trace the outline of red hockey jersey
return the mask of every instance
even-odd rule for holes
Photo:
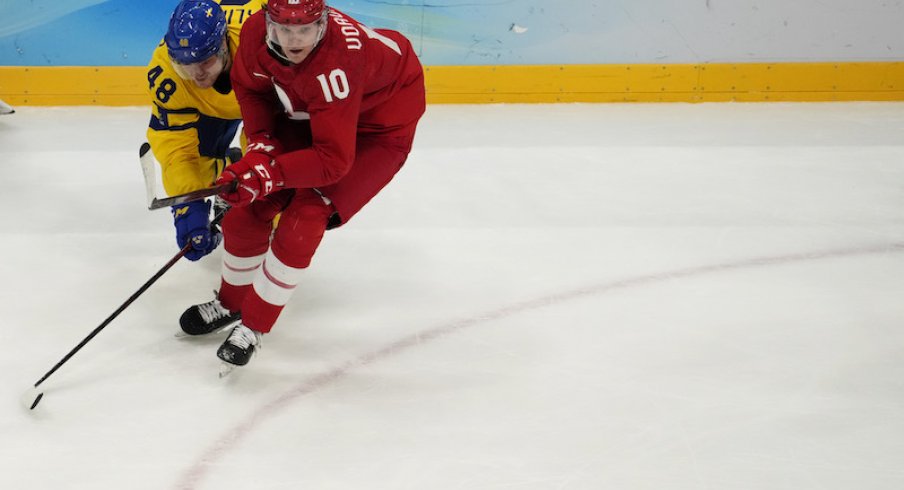
[[[231,74],[234,89],[240,105],[248,141],[275,141],[287,151],[276,158],[285,179],[285,188],[313,188],[330,185],[341,179],[353,166],[357,137],[384,137],[410,146],[416,123],[425,110],[425,94],[423,70],[409,41],[398,32],[367,27],[339,11],[332,8],[324,35],[315,49],[300,64],[292,65],[280,60],[270,52],[266,40],[266,20],[263,12],[253,15],[243,26],[239,48]],[[310,119],[310,135],[301,134],[298,122]],[[286,141],[287,128],[298,133],[297,141]]]

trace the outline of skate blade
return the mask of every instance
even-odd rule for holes
[[[205,334],[192,335],[185,332],[181,329],[174,334],[174,337],[179,339],[188,338],[206,338],[223,332],[230,329],[235,326],[235,324],[231,324]]]
[[[228,376],[239,367],[239,366],[225,362],[221,362],[221,363],[218,375],[220,379],[222,379]]]

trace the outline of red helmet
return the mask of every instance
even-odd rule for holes
[[[280,24],[308,24],[320,20],[325,13],[326,7],[324,0],[269,0],[267,10],[271,21]]]

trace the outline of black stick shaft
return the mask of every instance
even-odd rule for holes
[[[233,192],[237,187],[237,182],[233,181],[228,183],[218,185],[213,187],[201,189],[183,194],[179,195],[162,198],[154,198],[148,209],[153,210],[199,200],[225,192]]]
[[[189,251],[193,248],[190,241],[171,259],[134,293],[106,319],[97,327],[40,379],[33,385],[37,387],[47,379],[91,340],[113,320],[120,314]]]

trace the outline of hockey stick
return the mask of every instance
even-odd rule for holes
[[[237,182],[233,182],[212,187],[198,190],[179,195],[162,198],[155,197],[156,179],[156,163],[151,152],[149,143],[145,142],[141,146],[139,150],[139,157],[142,170],[144,176],[148,206],[148,210],[153,210],[199,200],[225,192],[233,192],[237,186]]]
[[[0,115],[11,114],[15,113],[15,110],[9,105],[2,100],[0,100]]]
[[[32,410],[37,406],[43,396],[43,392],[39,391],[38,387],[101,331],[154,283],[189,251],[193,248],[190,241],[159,270],[108,317],[42,377],[35,383],[33,388],[29,390],[23,395],[22,400],[23,405]]]

